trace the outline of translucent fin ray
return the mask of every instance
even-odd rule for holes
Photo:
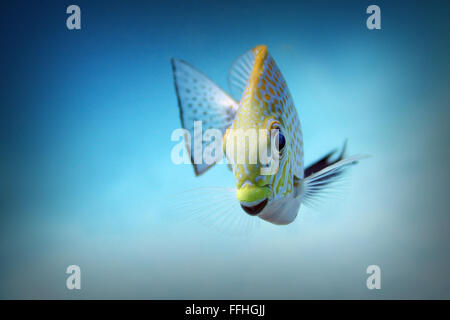
[[[168,210],[172,216],[176,215],[178,220],[182,223],[199,223],[222,234],[230,236],[249,236],[260,225],[260,219],[251,216],[245,213],[241,208],[238,201],[236,201],[236,189],[232,188],[218,187],[202,187],[183,191],[172,197],[168,206]]]
[[[202,121],[202,128],[203,132],[212,128],[220,130],[223,134],[231,124],[235,116],[239,104],[216,84],[205,75],[184,61],[176,59],[171,60],[172,65],[174,80],[180,112],[180,116],[183,128],[190,132],[191,139],[194,139],[194,121]],[[185,141],[194,167],[195,174],[200,175],[213,165],[204,163],[198,164],[194,164],[193,157],[194,151],[195,144]],[[202,141],[202,151],[212,142]]]
[[[344,152],[341,153],[337,160],[333,161],[328,161],[334,152],[332,152],[317,162],[316,164],[321,163],[315,167],[317,168],[322,167],[319,171],[310,173],[304,180],[297,179],[294,184],[297,188],[296,193],[297,196],[302,196],[305,203],[306,204],[315,202],[325,195],[332,191],[336,184],[342,177],[343,172],[352,165],[356,164],[358,161],[370,157],[367,155],[356,155],[342,159]],[[327,166],[323,167],[324,162],[329,164]],[[344,150],[345,152],[345,144],[344,146]]]
[[[253,67],[255,59],[255,55],[253,50],[248,50],[233,62],[228,75],[228,83],[230,91],[232,95],[235,99],[239,101],[250,77]]]

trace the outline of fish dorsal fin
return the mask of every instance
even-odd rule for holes
[[[252,72],[256,56],[255,49],[250,49],[243,54],[234,61],[229,71],[228,78],[228,85],[230,89],[232,95],[236,100],[240,101],[242,94],[246,88],[247,84]]]
[[[184,61],[176,59],[172,59],[172,65],[175,85],[180,112],[180,116],[183,128],[189,131],[192,142],[194,138],[194,121],[202,121],[202,129],[203,133],[209,129],[217,129],[221,131],[223,135],[225,131],[231,124],[235,116],[239,104],[216,84],[205,75]],[[185,141],[197,176],[203,173],[214,164],[207,164],[204,162],[200,164],[194,164],[193,158],[194,154],[194,147],[201,147],[189,141]],[[205,141],[202,138],[202,150],[215,141]]]

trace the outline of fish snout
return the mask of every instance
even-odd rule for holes
[[[250,215],[254,216],[260,213],[267,205],[270,194],[270,188],[266,186],[260,187],[254,186],[248,187],[250,186],[245,186],[244,188],[238,189],[237,193],[237,197],[243,210]]]

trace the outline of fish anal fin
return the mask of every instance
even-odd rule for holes
[[[346,150],[347,144],[347,140],[345,140],[342,150],[339,156],[335,160],[331,160],[332,156],[337,152],[337,149],[334,150],[330,152],[320,159],[305,169],[304,174],[305,178],[309,176],[314,173],[318,172],[326,167],[335,163],[343,159]]]
[[[355,155],[338,161],[328,166],[317,172],[312,174],[301,181],[300,188],[300,194],[307,203],[310,200],[314,200],[316,196],[327,190],[332,188],[335,182],[337,182],[346,169],[355,164],[360,160],[369,157],[366,155]]]
[[[305,169],[304,179],[300,179],[294,176],[294,184],[295,196],[301,196],[308,204],[309,200],[313,200],[322,192],[333,187],[334,183],[338,181],[347,168],[355,164],[360,160],[369,157],[366,155],[357,155],[344,158],[347,144],[347,141],[345,141],[341,151],[336,159],[332,160],[332,156],[336,154],[336,150],[329,153]]]

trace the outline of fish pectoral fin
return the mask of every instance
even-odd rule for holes
[[[201,121],[202,132],[206,132],[209,129],[215,129],[220,130],[223,135],[234,119],[238,107],[238,103],[216,84],[205,75],[184,61],[177,59],[172,59],[171,61],[181,121],[183,128],[189,131],[191,140],[195,140],[194,131],[194,121]],[[202,174],[216,163],[207,164],[203,161],[195,161],[200,163],[194,163],[193,159],[194,151],[194,147],[200,147],[186,138],[186,145],[197,176]],[[205,141],[202,136],[202,151],[216,141]]]
[[[294,198],[295,198],[301,194],[302,181],[303,180],[294,175],[293,178],[294,194]]]

